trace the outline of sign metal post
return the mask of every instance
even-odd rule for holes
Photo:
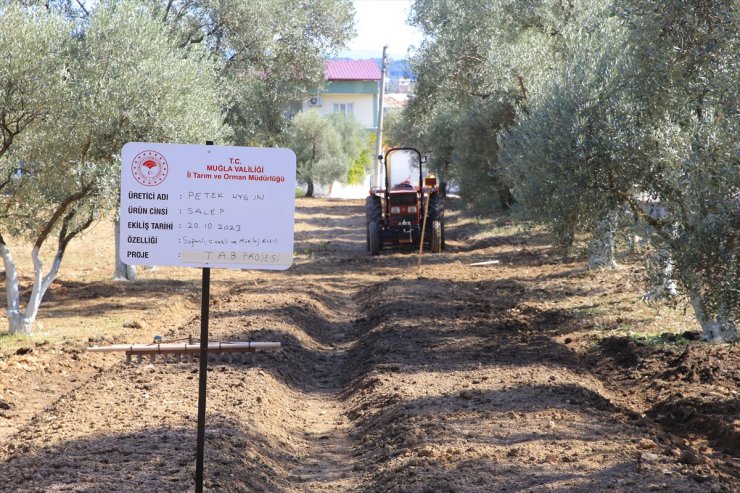
[[[207,378],[208,360],[208,340],[210,293],[210,267],[202,267],[202,274],[201,324],[200,343],[199,366],[198,420],[197,425],[196,465],[195,486],[196,493],[203,493],[204,466],[205,434],[206,404]],[[205,145],[213,145],[213,141],[207,141]]]

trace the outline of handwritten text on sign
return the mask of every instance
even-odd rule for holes
[[[150,143],[127,143],[122,151],[121,208],[120,212],[121,234],[119,257],[126,264],[242,268],[280,270],[288,268],[292,264],[296,162],[295,154],[289,149]]]

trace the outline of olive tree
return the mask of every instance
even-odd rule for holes
[[[296,154],[298,181],[307,185],[306,197],[313,197],[315,184],[329,186],[335,181],[346,183],[351,165],[360,157],[367,143],[366,131],[351,117],[340,115],[323,116],[313,109],[293,117],[289,134],[289,144]]]
[[[692,305],[708,339],[733,339],[738,311],[737,243],[738,191],[737,100],[738,24],[737,7],[725,1],[705,2],[699,9],[681,2],[624,2],[613,2],[600,11],[591,11],[579,29],[563,31],[569,48],[556,70],[532,80],[526,106],[518,115],[517,125],[500,137],[502,159],[512,175],[527,215],[566,237],[577,231],[614,233],[616,211],[627,208],[660,250],[667,252],[676,282]]]
[[[26,323],[21,309],[18,291],[18,274],[13,256],[4,234],[16,232],[26,226],[22,213],[28,207],[14,195],[21,186],[20,182],[32,173],[36,163],[13,154],[17,146],[22,146],[24,137],[56,116],[60,99],[64,94],[66,83],[64,79],[65,57],[68,50],[68,26],[61,18],[43,11],[27,12],[18,6],[11,4],[0,6],[0,50],[3,55],[3,62],[0,66],[0,88],[2,99],[0,110],[0,131],[2,135],[0,151],[0,200],[2,223],[0,231],[0,251],[5,271],[7,314],[11,333],[30,331],[30,324]],[[40,269],[35,280],[35,288],[31,299],[38,299],[50,282],[44,282]],[[39,252],[34,248],[35,257]],[[13,221],[14,217],[21,220]]]
[[[508,208],[514,200],[506,177],[496,155],[498,132],[513,124],[514,107],[526,104],[531,82],[542,73],[551,70],[561,55],[565,44],[562,33],[569,24],[575,23],[573,2],[561,2],[553,0],[485,0],[478,2],[457,2],[449,0],[417,0],[413,3],[410,21],[425,34],[425,38],[410,63],[417,75],[417,85],[404,113],[406,125],[413,130],[436,166],[443,168],[448,180],[459,178],[463,200],[474,203],[489,202]],[[446,126],[454,127],[454,132],[445,131]]]
[[[340,50],[353,34],[354,11],[351,0],[249,0],[146,0],[143,4],[149,8],[153,16],[167,24],[176,43],[185,48],[201,46],[222,62],[220,76],[228,92],[226,119],[234,132],[234,144],[239,145],[274,145],[283,144],[291,116],[307,93],[324,83],[324,59]]]
[[[725,340],[738,338],[736,326],[740,312],[740,283],[738,254],[740,247],[740,143],[738,139],[740,124],[737,102],[740,98],[737,68],[740,64],[740,7],[737,2],[716,0],[692,4],[680,1],[658,2],[640,2],[625,0],[617,3],[619,15],[630,21],[630,38],[636,50],[635,93],[647,109],[634,137],[625,142],[629,157],[641,165],[641,185],[666,213],[657,218],[646,213],[632,193],[623,197],[637,218],[650,226],[653,238],[670,252],[679,287],[693,307],[706,339]]]
[[[43,296],[56,277],[70,241],[117,204],[120,150],[124,142],[152,140],[201,141],[207,138],[226,137],[221,110],[223,106],[216,65],[192,50],[187,53],[174,44],[161,23],[139,7],[137,2],[102,3],[74,26],[64,23],[53,10],[15,9],[19,20],[37,28],[51,22],[64,49],[55,55],[64,67],[48,85],[49,90],[62,83],[63,89],[50,108],[40,104],[31,111],[48,111],[46,118],[33,120],[2,157],[2,168],[11,170],[21,162],[25,171],[13,179],[0,209],[2,228],[16,238],[24,238],[33,244],[31,255],[34,268],[31,293],[22,310],[20,296],[20,280],[8,243],[0,237],[6,273],[6,287],[10,333],[30,334]],[[0,23],[2,36],[17,32],[14,27]],[[50,266],[45,268],[45,254],[50,256]],[[51,61],[43,69],[55,67]]]

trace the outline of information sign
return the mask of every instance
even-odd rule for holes
[[[120,213],[121,237],[119,255],[125,264],[284,270],[292,265],[296,177],[296,156],[290,149],[131,142],[124,145],[122,152],[121,206]]]

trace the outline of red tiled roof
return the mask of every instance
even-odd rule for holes
[[[385,93],[383,100],[383,107],[387,109],[397,109],[405,107],[408,99],[408,94],[404,93],[391,93],[393,94]]]
[[[329,60],[325,62],[325,73],[327,80],[360,80],[364,81],[371,80],[381,80],[381,73],[375,61],[371,60]]]

